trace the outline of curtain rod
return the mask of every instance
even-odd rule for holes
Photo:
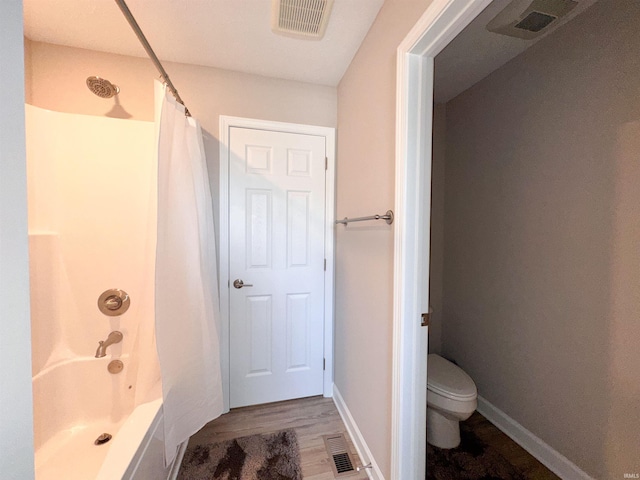
[[[171,81],[166,71],[147,40],[137,22],[126,4],[124,0],[115,0],[120,9],[138,38],[149,57],[152,61],[157,69],[160,73],[163,81],[167,86],[177,101],[185,107],[185,115],[191,116],[190,112],[179,95],[177,90]]]

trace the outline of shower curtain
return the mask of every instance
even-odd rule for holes
[[[165,462],[168,467],[176,455],[178,446],[208,422],[221,414],[223,409],[222,385],[220,367],[218,324],[220,318],[213,213],[201,130],[197,120],[185,116],[183,106],[177,103],[165,86],[156,81],[156,111],[161,113],[156,122],[158,130],[158,225],[157,229],[155,302],[156,318],[156,340],[162,379],[164,422]]]

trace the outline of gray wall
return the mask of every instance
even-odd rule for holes
[[[582,15],[447,104],[443,354],[455,359],[475,380],[481,395],[598,480],[622,478],[624,472],[640,472],[640,360],[638,344],[640,337],[640,89],[640,3],[632,0],[602,0]]]
[[[432,171],[431,180],[431,218],[430,241],[430,265],[429,302],[433,310],[430,320],[429,329],[429,343],[428,347],[429,353],[441,353],[442,345],[443,286],[444,264],[444,213],[445,185],[446,135],[446,104],[435,104],[433,115]]]
[[[22,1],[0,3],[0,29],[4,43],[0,52],[0,105],[0,158],[2,169],[0,173],[0,304],[2,308],[0,315],[0,470],[2,478],[21,480],[33,479],[34,473],[30,341],[29,289],[27,214],[26,164],[24,121],[24,78]]]

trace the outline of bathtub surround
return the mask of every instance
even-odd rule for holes
[[[443,355],[456,360],[475,381],[484,399],[594,478],[616,479],[640,470],[640,417],[640,360],[637,343],[640,333],[639,265],[640,143],[640,38],[637,34],[640,4],[630,0],[603,0],[447,104],[445,214],[444,305],[442,339]],[[571,478],[588,478],[575,469]]]
[[[74,462],[73,472],[81,479],[94,478],[112,447],[122,443],[119,433],[135,410],[161,391],[152,389],[160,380],[153,331],[153,279],[156,223],[154,129],[153,123],[59,113],[26,105],[29,219],[33,386],[36,473],[39,479],[69,478],[69,463]],[[113,286],[125,289],[131,297],[130,308],[122,316],[106,316],[98,308],[97,300],[103,291]],[[122,332],[124,340],[109,347],[104,358],[95,358],[96,348],[113,330]],[[137,447],[128,438],[119,458],[131,459]],[[124,369],[118,374],[108,373],[108,362],[118,359],[124,363]],[[114,439],[98,448],[92,442],[103,432],[111,433]]]
[[[184,106],[178,104],[167,88],[156,81],[156,98],[160,105],[158,149],[158,221],[155,278],[156,339],[162,377],[164,422],[165,465],[169,466],[175,458],[177,447],[207,423],[220,415],[223,410],[222,382],[220,368],[220,343],[218,331],[220,316],[217,276],[215,237],[211,196],[201,129],[196,118],[185,116]]]

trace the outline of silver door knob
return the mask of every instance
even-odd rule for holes
[[[250,284],[246,284],[240,279],[236,279],[235,281],[234,279],[233,286],[237,289],[239,289],[245,287],[251,287],[254,285]]]

